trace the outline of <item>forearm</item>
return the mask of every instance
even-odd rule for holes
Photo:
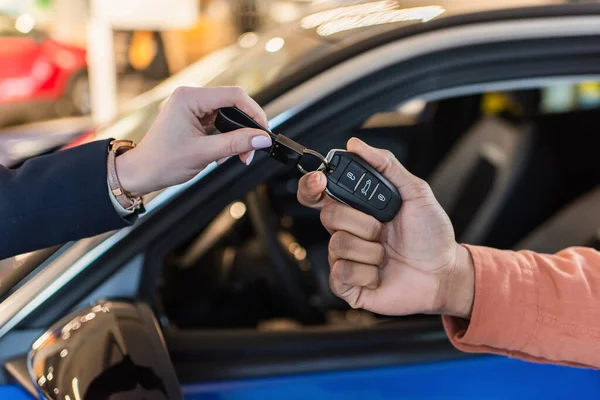
[[[107,189],[106,161],[108,145],[108,141],[92,143],[69,150],[33,159],[26,162],[19,169],[7,169],[0,166],[0,259],[13,255],[58,244],[126,226],[129,223],[118,215],[110,200]]]
[[[571,248],[554,255],[544,255],[528,251],[515,252],[498,250],[474,246],[468,246],[473,258],[474,272],[474,298],[471,321],[445,315],[444,323],[452,343],[459,349],[466,352],[503,354],[532,361],[600,368],[600,277],[600,253],[589,248]]]

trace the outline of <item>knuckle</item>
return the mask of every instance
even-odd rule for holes
[[[333,224],[333,221],[335,221],[337,211],[336,210],[337,206],[336,208],[334,205],[325,205],[321,211],[320,216],[321,223],[327,228],[331,228]]]
[[[376,265],[381,265],[385,262],[386,256],[385,247],[384,249],[383,245],[380,245],[376,248],[378,249],[374,252]]]
[[[336,231],[331,237],[329,243],[328,249],[330,254],[339,255],[344,252],[346,245],[347,241],[345,237],[345,233],[341,231]]]
[[[341,298],[341,290],[340,292],[339,287],[336,283],[335,279],[332,273],[331,273],[329,277],[329,286],[331,290],[336,296]]]
[[[352,278],[353,272],[352,266],[347,262],[343,260],[339,260],[334,263],[331,272],[334,278],[343,283],[347,283]]]
[[[386,166],[390,166],[394,164],[395,160],[396,162],[397,160],[395,156],[394,153],[389,150],[385,149],[387,150],[382,150],[385,163]]]
[[[228,141],[228,150],[229,154],[234,155],[232,154],[237,154],[238,151],[237,150],[238,148],[236,140],[232,139]]]
[[[235,99],[240,99],[246,96],[246,91],[241,87],[237,86],[233,86],[230,88],[232,95],[232,97]]]
[[[420,178],[416,178],[414,182],[410,187],[410,193],[412,198],[418,198],[416,199],[426,198],[430,197],[432,193],[431,189],[428,183]]]
[[[190,88],[185,86],[180,86],[175,89],[172,95],[172,98],[175,99],[181,99],[186,96],[189,91]]]
[[[383,229],[383,224],[376,220],[373,220],[373,222],[367,225],[366,232],[368,239],[373,241],[378,240],[381,236]]]

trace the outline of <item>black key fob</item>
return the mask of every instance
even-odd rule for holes
[[[241,110],[236,107],[225,107],[218,110],[214,125],[222,133],[224,133],[244,128],[250,128],[262,130],[269,134],[274,141],[276,139],[276,135],[271,132],[268,128],[264,127],[257,122]],[[269,151],[269,148],[261,150]]]
[[[389,222],[397,215],[402,204],[402,199],[396,187],[391,183],[380,173],[359,156],[347,151],[333,149],[325,156],[329,166],[329,174],[327,174],[327,184],[326,191],[329,196],[349,206],[372,216],[382,222]]]

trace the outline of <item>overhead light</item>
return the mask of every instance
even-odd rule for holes
[[[267,42],[265,46],[265,50],[268,52],[274,53],[282,49],[285,43],[284,39],[280,37],[276,37],[271,39]]]
[[[344,17],[353,16],[358,16],[378,11],[393,10],[399,7],[397,1],[385,0],[381,1],[360,4],[351,6],[341,7],[330,10],[315,13],[304,17],[301,21],[302,28],[307,29],[311,29],[319,26],[324,23],[333,21]]]
[[[238,38],[238,43],[240,47],[245,48],[250,48],[256,45],[259,39],[257,34],[253,32],[247,32],[243,34]]]
[[[80,394],[78,382],[78,378],[76,376],[72,381],[72,387],[73,393],[75,400],[81,400],[81,396]]]
[[[319,12],[304,17],[301,21],[301,26],[305,29],[317,29],[317,33],[322,36],[327,36],[340,32],[358,28],[388,23],[406,21],[417,21],[426,22],[442,14],[446,10],[440,6],[428,6],[399,9],[399,4],[395,1],[387,0],[379,1],[337,8],[331,10]]]
[[[337,19],[320,25],[317,29],[317,33],[322,36],[327,36],[344,31],[371,26],[404,21],[417,21],[426,22],[442,14],[446,10],[442,7],[438,6],[429,6],[425,7],[417,7],[413,8],[378,12],[368,14],[360,16],[353,16]]]
[[[288,249],[292,254],[296,252],[300,247],[300,245],[296,242],[292,242],[288,247]]]
[[[15,29],[24,34],[26,34],[30,33],[33,29],[35,25],[35,20],[31,15],[27,14],[22,14],[16,19],[15,24]]]
[[[307,255],[307,251],[302,247],[298,247],[293,253],[295,258],[300,261],[305,260]]]

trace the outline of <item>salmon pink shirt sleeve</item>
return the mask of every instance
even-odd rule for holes
[[[600,368],[600,253],[590,248],[576,247],[566,249],[554,255],[542,254],[529,251],[506,251],[477,246],[466,246],[471,253],[475,268],[475,297],[470,321],[448,316],[443,317],[444,326],[452,344],[461,351],[473,353],[495,353],[537,362],[596,368]]]

